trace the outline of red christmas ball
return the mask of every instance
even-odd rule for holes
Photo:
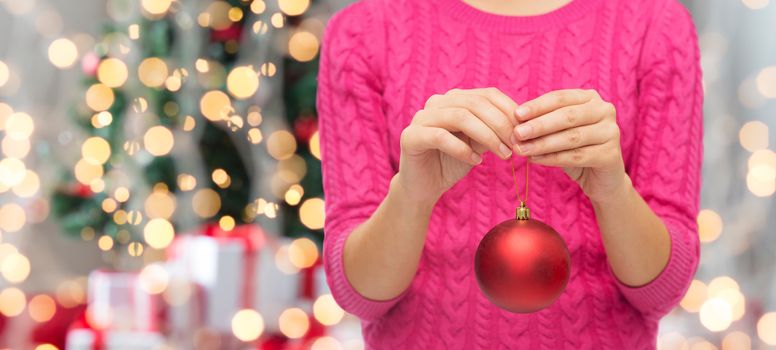
[[[553,228],[539,220],[527,219],[513,219],[502,222],[489,231],[480,242],[475,257],[475,272],[480,289],[489,300],[500,308],[517,313],[526,313],[538,311],[552,304],[564,290],[568,282],[570,270],[570,255],[563,239]]]

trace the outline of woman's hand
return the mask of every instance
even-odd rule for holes
[[[415,114],[410,125],[405,128],[401,135],[401,150],[400,169],[396,180],[408,196],[415,201],[432,205],[447,190],[468,173],[471,167],[482,162],[481,154],[489,149],[503,159],[509,158],[512,154],[510,142],[513,128],[516,124],[515,113],[517,105],[512,99],[496,88],[466,90],[454,89],[442,95],[431,96],[427,101],[424,108]]]
[[[516,114],[519,124],[514,130],[512,141],[518,154],[530,157],[531,162],[544,165],[563,167],[565,172],[578,183],[588,197],[595,203],[603,203],[626,190],[630,184],[626,175],[620,147],[620,131],[616,121],[616,113],[614,105],[603,100],[595,90],[556,90],[521,105]]]

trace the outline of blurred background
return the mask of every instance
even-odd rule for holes
[[[339,308],[327,290],[320,259],[325,198],[322,193],[315,99],[318,55],[322,33],[329,17],[351,0],[0,0],[0,346],[15,349],[340,349],[363,349],[359,321]],[[699,31],[706,96],[704,177],[699,232],[703,245],[700,269],[681,305],[660,323],[660,349],[776,349],[776,213],[773,196],[776,191],[776,155],[769,130],[776,122],[776,5],[766,0],[687,0]]]

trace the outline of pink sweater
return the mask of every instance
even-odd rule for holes
[[[690,16],[677,0],[576,0],[556,11],[532,17],[501,16],[480,11],[458,0],[363,0],[340,11],[330,20],[323,39],[318,98],[326,212],[324,252],[325,269],[334,298],[347,311],[361,318],[367,348],[385,349],[654,349],[659,320],[677,305],[697,268],[700,245],[696,231],[702,152],[702,90],[696,32]],[[343,273],[343,244],[351,231],[370,216],[386,195],[391,177],[398,171],[401,132],[431,95],[455,89],[496,86],[519,103],[558,88],[593,88],[616,106],[626,169],[635,187],[669,229],[672,244],[670,261],[658,277],[644,286],[632,287],[619,283],[610,270],[591,204],[577,185],[559,168],[531,166],[531,208],[533,216],[551,225],[563,236],[571,252],[572,266],[568,288],[550,308],[531,314],[513,314],[495,307],[479,291],[473,269],[474,253],[481,238],[493,225],[514,216],[516,200],[510,164],[487,152],[482,162],[440,199],[433,212],[418,272],[410,288],[390,301],[369,300],[356,292]],[[521,172],[525,159],[514,160]]]

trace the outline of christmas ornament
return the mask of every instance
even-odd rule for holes
[[[500,308],[516,313],[528,313],[538,311],[552,304],[565,289],[569,277],[570,267],[570,255],[563,239],[552,227],[540,221],[530,218],[530,211],[526,205],[528,196],[528,163],[526,163],[526,194],[516,211],[516,218],[504,221],[493,228],[484,236],[479,245],[475,257],[475,272],[480,289],[489,300]],[[514,174],[514,164],[511,165],[517,189],[517,178]]]
[[[88,76],[95,76],[100,62],[100,58],[97,54],[93,52],[89,52],[82,57],[81,64],[82,72]]]

